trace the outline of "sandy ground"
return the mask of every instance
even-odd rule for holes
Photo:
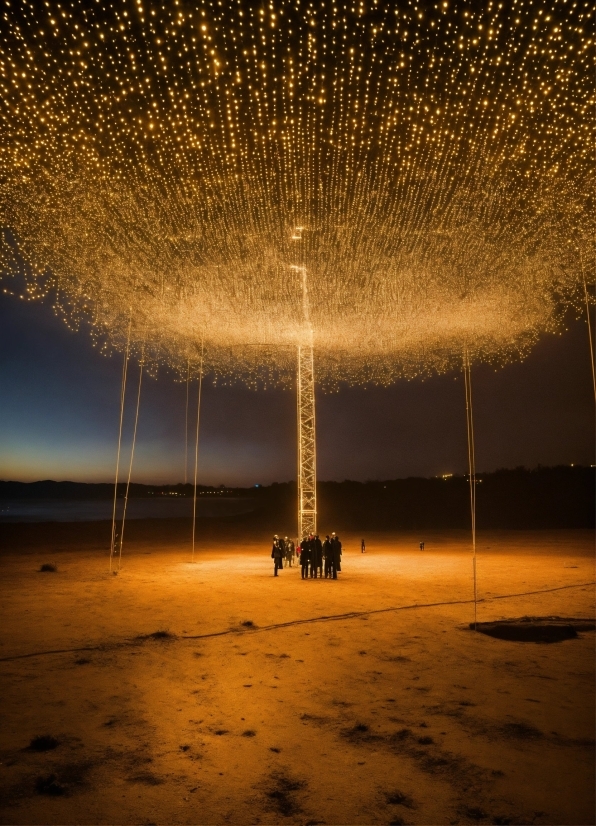
[[[367,554],[359,553],[359,537],[346,537],[343,570],[338,581],[301,581],[298,568],[286,569],[274,580],[267,546],[256,541],[201,539],[195,565],[181,542],[131,541],[118,576],[110,575],[105,550],[92,543],[57,548],[41,527],[40,545],[10,546],[1,555],[2,610],[0,656],[2,663],[0,822],[20,824],[187,823],[594,824],[594,633],[554,644],[507,642],[473,632],[466,626],[473,617],[471,565],[468,537],[457,532],[426,535],[426,551],[417,550],[418,535],[368,536]],[[593,536],[587,531],[479,535],[479,620],[535,615],[594,616]],[[36,792],[36,782],[53,774],[66,792],[60,796]],[[40,753],[27,748],[33,737],[47,734],[60,741],[55,749]],[[58,573],[38,573],[43,562],[57,562]],[[169,631],[165,640],[145,636],[157,631]]]

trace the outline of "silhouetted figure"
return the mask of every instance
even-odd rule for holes
[[[425,542],[423,541],[421,541],[419,545],[420,550],[423,551],[425,547]]]
[[[316,553],[315,538],[313,534],[309,534],[309,541],[311,552],[310,575],[312,578],[316,578],[316,568],[317,562]]]
[[[341,571],[341,565],[342,545],[340,539],[334,532],[331,539],[332,548],[333,570],[333,578],[337,580],[337,573]]]
[[[332,577],[333,566],[332,547],[329,535],[326,535],[325,541],[322,544],[322,549],[324,564],[324,573],[326,579]]]
[[[273,544],[272,548],[271,557],[274,561],[274,576],[278,576],[278,569],[282,569],[283,551],[280,542],[279,538],[276,534],[273,539]]]
[[[280,537],[279,539],[278,537],[278,542],[281,550],[282,558],[282,565],[279,567],[285,567],[285,555],[286,557],[285,544],[284,539]]]
[[[321,541],[318,535],[315,535],[314,539],[312,540],[313,554],[312,568],[315,579],[317,576],[318,571],[321,579],[323,575],[323,551]]]
[[[361,541],[361,553],[364,553],[366,549],[364,537]]]
[[[309,571],[309,567],[311,560],[311,549],[309,540],[305,536],[300,544],[300,549],[301,575],[302,579],[308,578]]]
[[[287,565],[291,567],[293,565],[293,561],[295,549],[293,541],[287,537],[284,538],[285,552],[285,560],[287,561]]]

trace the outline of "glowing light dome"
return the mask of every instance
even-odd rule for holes
[[[460,364],[464,346],[475,359],[518,357],[544,330],[555,329],[563,306],[574,301],[581,278],[581,255],[593,230],[590,98],[593,92],[590,4],[565,0],[476,4],[345,0],[241,2],[49,2],[5,4],[2,28],[0,198],[4,267],[26,260],[30,298],[51,292],[70,324],[88,317],[101,346],[122,348],[129,331],[133,348],[150,362],[167,364],[184,374],[204,341],[206,366],[219,375],[282,378],[295,370],[295,345],[314,340],[317,376],[323,381],[387,381]]]

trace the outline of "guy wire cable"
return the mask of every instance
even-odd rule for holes
[[[122,526],[120,536],[118,570],[120,570],[121,562],[125,521],[129,492],[133,464],[138,422],[140,401],[141,390],[144,362],[144,354],[145,344],[143,343],[139,368],[139,379],[133,436],[127,483],[125,494],[122,521]]]
[[[188,359],[187,364],[186,396],[185,428],[185,467],[184,484],[186,485],[188,481],[188,420],[189,398],[190,369],[190,359]]]
[[[132,312],[131,314],[128,329],[126,347],[124,357],[122,375],[119,428],[116,469],[114,491],[112,525],[110,555],[109,571],[112,572],[112,559],[115,552],[116,528],[117,488],[118,483],[122,433],[127,373],[127,369],[129,358],[130,339],[132,322]]]
[[[474,628],[476,631],[477,621],[477,577],[476,554],[476,520],[475,459],[471,381],[471,375],[469,357],[467,346],[464,350],[464,372],[466,403],[466,413],[468,445],[469,476],[472,537],[473,551],[474,608]]]
[[[200,413],[203,371],[204,343],[204,337],[201,338],[201,352],[199,376],[197,415],[195,449],[194,482],[193,511],[192,534],[192,558],[191,560],[194,564],[196,524],[196,512],[197,490],[198,454]]]
[[[588,331],[591,363],[595,404],[596,402],[596,375],[594,349],[591,321],[590,306],[584,267],[583,262],[583,258],[580,251],[580,259],[586,309]]]

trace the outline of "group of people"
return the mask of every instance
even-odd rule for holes
[[[274,561],[274,576],[278,576],[278,570],[283,567],[292,566],[295,554],[300,563],[302,579],[322,577],[328,578],[337,579],[337,573],[341,571],[342,542],[334,532],[331,536],[327,535],[323,543],[318,535],[310,535],[304,538],[297,544],[287,537],[281,538],[277,535],[274,536],[271,557]]]

